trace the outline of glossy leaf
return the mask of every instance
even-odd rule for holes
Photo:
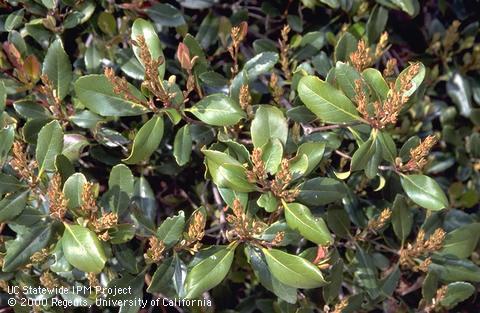
[[[177,215],[170,217],[166,218],[159,227],[157,231],[157,237],[164,242],[167,249],[174,245],[181,239],[182,235],[185,225],[185,219],[184,212],[180,211]]]
[[[71,225],[65,224],[65,230],[62,239],[62,245],[65,256],[69,263],[81,271],[87,272],[100,273],[104,267],[105,263],[107,259],[101,243],[93,232],[87,228],[77,225]]]
[[[162,47],[159,39],[153,26],[150,22],[140,18],[138,18],[133,22],[132,28],[131,39],[136,41],[138,36],[143,36],[151,56],[155,60],[160,59],[164,61],[158,66],[159,76],[159,81],[163,80],[163,78],[165,71],[165,62]],[[140,48],[134,46],[133,49],[134,53],[138,60],[143,65],[143,61],[140,56]]]
[[[72,67],[68,56],[65,52],[61,41],[62,40],[58,39],[52,43],[48,49],[43,63],[43,67],[42,74],[47,76],[50,81],[52,82],[57,96],[61,99],[65,98],[69,91],[71,82],[73,77]]]
[[[340,91],[334,88],[332,85],[313,76],[306,76],[301,79],[298,86],[298,93],[303,103],[321,120],[327,123],[345,123],[360,120],[356,109],[353,103]]]
[[[84,105],[93,112],[103,116],[135,116],[148,112],[140,103],[146,101],[141,92],[132,85],[128,84],[130,92],[139,100],[134,102],[127,100],[120,94],[115,93],[111,84],[104,75],[87,75],[77,79],[74,86],[76,95],[82,103]]]
[[[282,112],[278,108],[267,105],[261,105],[258,109],[252,122],[250,131],[254,147],[260,147],[266,144],[270,140],[274,138],[278,139],[284,146],[286,142],[288,134],[288,127],[287,122]]]
[[[190,127],[187,123],[186,125],[179,129],[176,135],[174,141],[174,148],[173,153],[176,160],[179,165],[182,166],[186,164],[190,161],[190,158],[192,150],[192,146],[193,140],[190,131]]]
[[[262,249],[271,274],[282,283],[288,286],[307,289],[320,287],[327,283],[324,279],[322,274],[318,268],[312,263],[301,257],[294,255],[275,249],[266,249]]]
[[[55,160],[56,156],[62,152],[63,144],[63,132],[62,128],[56,120],[49,123],[43,127],[38,134],[38,137],[36,151],[36,159],[38,164],[39,172],[38,176],[42,175],[44,171],[51,171],[55,170]]]
[[[0,224],[11,220],[22,213],[26,206],[29,194],[29,190],[25,191],[14,193],[8,195],[0,201]]]
[[[185,289],[186,293],[185,298],[196,298],[206,291],[216,286],[225,278],[229,271],[232,263],[236,246],[230,246],[228,247],[224,247],[220,249],[215,253],[197,263],[188,273],[185,282]]]
[[[213,94],[204,98],[195,104],[190,110],[198,119],[210,125],[217,126],[229,126],[238,123],[242,118],[246,117],[246,115],[237,103],[228,96],[221,94]]]
[[[427,176],[415,174],[416,175],[401,175],[401,183],[404,190],[407,194],[414,202],[423,207],[432,210],[440,210],[449,206],[448,200],[439,185],[431,178]]]
[[[27,230],[19,236],[17,236],[15,240],[9,242],[7,246],[2,269],[5,272],[11,272],[24,265],[30,262],[30,257],[36,252],[46,247],[51,237],[52,231],[51,223],[44,225],[38,225]]]
[[[288,203],[283,202],[283,206],[285,211],[285,216],[288,226],[293,229],[298,231],[303,236],[307,239],[319,245],[328,245],[332,243],[333,239],[323,219],[321,218],[315,218],[307,207],[299,203]]]
[[[80,173],[75,173],[66,180],[63,188],[63,192],[65,196],[68,201],[67,206],[70,209],[79,208],[82,204],[82,198],[83,188],[87,181],[84,175]]]
[[[127,164],[137,164],[143,161],[148,160],[158,147],[162,139],[164,130],[164,124],[162,116],[155,115],[142,126],[135,137],[133,144],[132,150],[128,158],[122,160]]]

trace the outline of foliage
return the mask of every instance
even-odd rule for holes
[[[1,259],[0,286],[5,293],[12,286],[87,288],[90,292],[19,294],[15,297],[32,299],[36,310],[47,312],[85,310],[89,308],[61,307],[50,300],[58,299],[111,312],[115,302],[99,303],[98,299],[131,301],[119,311],[137,312],[141,305],[134,299],[144,299],[148,305],[189,312],[329,312],[412,311],[439,312],[472,308],[480,280],[479,242],[480,138],[480,84],[479,3],[473,1],[359,0],[241,1],[186,0],[182,1],[8,1],[1,2],[0,28],[3,45],[0,54],[0,253]],[[198,302],[172,307],[164,299],[207,299],[209,304]],[[104,288],[130,287],[128,294],[111,295]],[[2,307],[14,295],[0,294]],[[25,312],[19,301],[14,307],[15,312]]]

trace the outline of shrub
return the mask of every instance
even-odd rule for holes
[[[84,310],[93,305],[104,311],[134,312],[158,306],[164,310],[196,312],[371,312],[470,310],[480,274],[477,246],[479,240],[480,140],[480,46],[478,42],[478,3],[462,1],[419,4],[418,0],[346,1],[329,0],[275,1],[180,1],[176,2],[54,1],[4,1],[1,30],[3,49],[0,55],[0,156],[1,304],[23,313],[25,303],[42,312]]]

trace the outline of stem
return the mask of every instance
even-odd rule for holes
[[[359,122],[355,122],[340,124],[327,125],[318,127],[314,127],[304,126],[303,128],[306,136],[314,132],[320,132],[328,130],[341,128],[345,128],[362,124],[362,122],[358,121]]]

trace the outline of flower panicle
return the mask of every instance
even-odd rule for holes
[[[406,248],[403,248],[400,252],[400,258],[399,263],[404,267],[411,268],[415,271],[428,269],[431,260],[425,259],[419,266],[415,263],[414,259],[424,255],[430,254],[439,250],[442,249],[444,241],[446,234],[444,230],[438,227],[431,236],[425,241],[425,231],[422,229],[420,229],[417,235],[415,242],[412,244],[408,244]]]
[[[248,25],[246,22],[242,22],[237,26],[232,27],[230,32],[231,40],[232,40],[230,45],[227,49],[233,61],[233,65],[231,69],[232,77],[233,77],[237,74],[239,70],[238,61],[239,48],[241,43],[245,38],[248,32]]]
[[[422,170],[427,163],[427,158],[430,152],[434,145],[438,142],[438,138],[434,135],[428,135],[417,147],[410,149],[410,160],[405,164],[400,165],[399,167],[401,171],[418,171]]]
[[[367,45],[366,41],[362,39],[358,42],[356,51],[352,52],[350,55],[350,62],[355,69],[360,72],[371,65],[373,63],[373,59],[371,55],[370,54],[370,49]]]
[[[98,208],[96,202],[96,198],[94,190],[94,183],[90,182],[86,182],[83,186],[81,197],[82,202],[81,207],[82,212],[83,212],[91,217],[95,216],[94,215],[98,210]]]
[[[278,40],[280,49],[280,62],[282,71],[284,75],[286,80],[291,80],[292,76],[292,75],[289,64],[289,51],[290,47],[288,43],[288,36],[291,30],[290,26],[287,24],[285,24],[282,29],[281,32],[281,38]]]
[[[379,229],[383,228],[390,218],[392,213],[391,209],[387,208],[383,210],[377,218],[370,220],[367,227],[372,230],[375,231],[379,230]]]
[[[24,150],[24,145],[19,141],[14,141],[12,151],[13,157],[10,161],[10,164],[13,169],[18,175],[22,179],[26,181],[31,187],[35,186],[37,179],[34,170],[37,166],[37,162],[35,160],[28,162],[27,155]]]
[[[144,255],[145,260],[149,263],[156,263],[160,262],[163,258],[163,254],[165,250],[165,245],[163,241],[158,239],[156,236],[151,236],[148,241],[149,247]]]
[[[67,211],[67,207],[68,201],[65,196],[63,192],[61,187],[62,181],[61,177],[57,172],[52,178],[49,185],[47,194],[50,202],[50,216],[61,221],[64,217]]]

